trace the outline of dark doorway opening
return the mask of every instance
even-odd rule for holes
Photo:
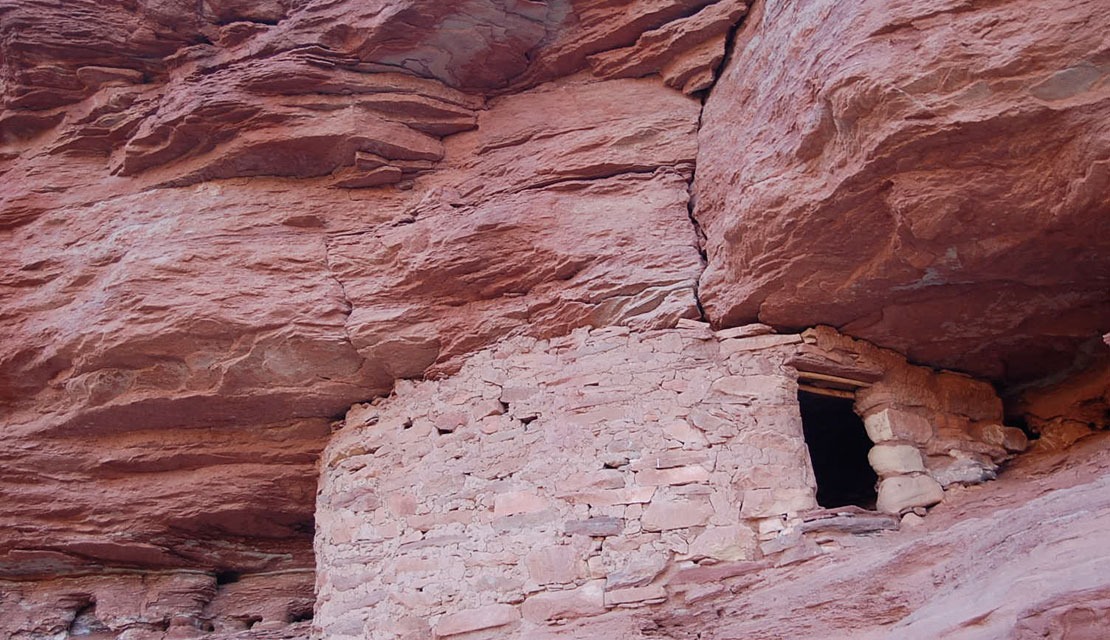
[[[805,439],[809,450],[817,485],[816,500],[821,507],[830,508],[854,505],[871,510],[875,509],[877,477],[868,460],[867,455],[872,445],[860,417],[854,412],[852,399],[800,391],[798,395]]]

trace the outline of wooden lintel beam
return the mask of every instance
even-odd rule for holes
[[[850,391],[826,388],[802,384],[798,385],[799,390],[821,395],[823,395],[847,399],[855,399],[855,393]]]
[[[871,383],[833,375],[802,371],[798,371],[799,379],[823,381],[857,387],[870,387]]]

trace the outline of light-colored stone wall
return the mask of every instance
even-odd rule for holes
[[[318,513],[319,615],[326,637],[426,637],[429,628],[442,637],[490,626],[525,635],[527,627],[666,599],[665,582],[702,562],[752,560],[758,555],[756,533],[744,519],[813,508],[814,483],[801,433],[795,384],[778,351],[724,358],[716,340],[682,330],[633,334],[621,329],[601,329],[547,342],[512,340],[472,358],[458,375],[445,380],[399,385],[395,395],[377,406],[356,406],[324,456]]]
[[[871,460],[881,474],[880,506],[893,513],[938,502],[944,495],[929,462],[935,447],[974,451],[975,438],[948,430],[992,419],[998,400],[989,385],[908,365],[897,357],[825,330],[790,336],[764,334],[762,329],[714,332],[687,320],[678,329],[640,333],[621,328],[584,330],[553,340],[512,339],[472,357],[454,377],[420,382],[400,381],[390,398],[353,407],[323,455],[317,510],[317,630],[326,638],[524,637],[564,620],[600,615],[614,609],[674,605],[710,594],[718,578],[818,556],[831,545],[829,536],[807,537],[815,518],[832,515],[818,509],[797,399],[797,368],[867,369],[873,379],[855,395],[870,436],[882,443]]]

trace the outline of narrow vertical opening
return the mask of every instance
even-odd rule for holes
[[[875,509],[877,477],[868,460],[868,453],[872,445],[860,417],[853,411],[853,399],[799,390],[798,396],[805,438],[812,463],[817,485],[816,500],[821,507],[830,508],[854,505],[871,510]]]

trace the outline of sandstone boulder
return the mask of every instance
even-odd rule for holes
[[[987,456],[960,455],[956,456],[928,456],[927,465],[929,474],[944,488],[954,484],[978,484],[996,477],[997,465]]]
[[[910,445],[880,445],[873,446],[867,456],[870,464],[877,474],[881,477],[919,472],[925,472],[924,462],[920,451],[917,447]]]
[[[754,531],[748,525],[731,525],[727,526],[710,526],[692,542],[687,555],[696,561],[708,558],[717,562],[729,562],[754,559],[757,543]]]
[[[977,423],[972,425],[970,433],[974,437],[988,444],[1001,447],[1011,452],[1022,452],[1028,447],[1028,438],[1020,429],[992,423]]]
[[[917,443],[926,443],[933,435],[933,427],[927,419],[917,414],[906,411],[891,409],[885,409],[879,412],[864,417],[863,421],[868,435],[873,442],[880,443],[892,440],[905,440]]]
[[[879,483],[877,506],[878,510],[887,513],[897,514],[914,507],[926,507],[934,505],[943,500],[944,492],[939,483],[929,475],[915,475],[913,476],[897,476],[884,479]]]

